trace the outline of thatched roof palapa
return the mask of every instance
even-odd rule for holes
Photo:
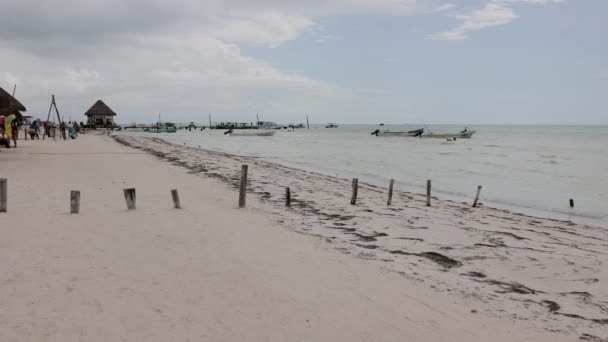
[[[116,116],[117,114],[108,106],[101,100],[98,100],[85,114],[85,116],[92,116],[96,115],[105,116]]]
[[[26,111],[26,108],[16,99],[2,88],[0,86],[0,115],[5,116],[12,114],[17,114],[17,116],[22,115],[18,111]]]

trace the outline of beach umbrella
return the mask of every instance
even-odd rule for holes
[[[16,99],[6,91],[0,87],[0,115],[6,116],[14,114],[20,117],[21,115],[18,111],[26,111],[26,108]]]

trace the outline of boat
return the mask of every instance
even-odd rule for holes
[[[245,136],[243,137],[252,136],[261,136],[266,137],[275,135],[276,131],[253,130],[238,130],[236,131],[232,129],[229,130],[225,132],[224,131],[224,135],[237,136]]]
[[[327,128],[335,128],[339,127],[338,124],[334,123],[329,123],[324,127]]]
[[[281,129],[282,127],[278,125],[274,122],[262,121],[258,121],[257,124],[257,129],[268,129],[266,130],[273,129]]]
[[[455,138],[466,139],[470,139],[475,132],[477,131],[473,130],[468,130],[466,127],[463,131],[456,133],[431,133],[433,132],[426,133],[421,136],[424,138],[432,138],[451,139]]]
[[[166,128],[160,128],[148,129],[144,130],[144,132],[149,133],[176,133],[178,129],[174,128],[168,127]]]
[[[409,131],[391,131],[387,130],[383,132],[382,132],[378,129],[370,134],[379,137],[421,137],[424,131],[424,128],[420,128],[422,129],[418,129]]]
[[[155,128],[146,128],[143,132],[150,133],[176,133],[177,129],[174,123],[168,122],[163,123],[161,120],[161,114],[159,111],[159,119],[155,126]]]

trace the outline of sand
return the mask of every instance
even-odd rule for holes
[[[556,330],[548,313],[537,319],[526,319],[526,309],[506,301],[485,301],[460,291],[461,287],[477,284],[481,298],[492,287],[502,288],[509,285],[469,281],[470,276],[458,276],[472,268],[455,253],[447,259],[439,257],[442,245],[464,245],[465,237],[447,232],[442,222],[450,220],[457,226],[458,217],[450,217],[449,203],[436,203],[437,221],[425,216],[414,220],[418,206],[411,208],[394,199],[395,207],[408,212],[413,225],[428,228],[403,231],[413,238],[420,232],[438,230],[445,239],[432,242],[432,235],[421,238],[435,248],[411,249],[401,253],[390,253],[404,246],[382,247],[393,260],[381,261],[379,248],[357,247],[372,244],[390,246],[396,225],[370,240],[363,222],[353,231],[341,229],[365,221],[388,225],[393,217],[370,218],[379,208],[365,192],[377,191],[364,188],[356,217],[344,219],[354,209],[345,204],[339,213],[325,192],[304,195],[303,178],[323,176],[310,174],[301,179],[294,170],[277,169],[250,159],[250,193],[246,209],[237,209],[238,194],[233,188],[239,168],[223,174],[208,171],[221,164],[230,169],[241,162],[240,157],[214,155],[208,151],[169,145],[156,140],[130,138],[123,141],[148,149],[144,151],[120,145],[109,137],[85,135],[74,141],[21,141],[18,149],[0,151],[0,176],[9,180],[8,213],[0,215],[0,341],[423,341],[564,341],[605,334],[604,323],[551,314],[566,323]],[[550,252],[555,264],[547,264],[556,273],[566,252],[571,260],[595,269],[597,282],[589,280],[572,283],[573,290],[588,291],[587,302],[605,318],[605,293],[598,284],[605,284],[605,234],[600,229],[553,222],[554,226],[580,229],[585,238],[563,232],[574,241]],[[296,195],[292,211],[281,209],[277,194],[267,194],[260,181],[282,185],[277,173],[294,178]],[[137,188],[137,210],[127,212],[122,192],[127,187]],[[69,215],[69,190],[81,190],[81,214]],[[483,211],[471,214],[477,219],[471,225],[491,231],[502,228],[476,221],[496,221]],[[535,264],[514,258],[499,261],[508,269]],[[170,192],[178,188],[183,209],[173,209]],[[498,247],[474,252],[493,259]],[[474,266],[489,275],[496,263]],[[182,156],[158,151],[168,148],[183,152]],[[325,214],[337,212],[329,221],[336,229],[329,229]],[[535,232],[519,231],[530,241]],[[494,295],[506,298],[512,295],[508,290]],[[591,309],[581,305],[578,312],[589,314]],[[532,251],[523,249],[516,252],[523,257]],[[313,212],[319,205],[328,205],[321,212]],[[161,161],[158,157],[171,159],[173,164]],[[533,269],[526,279],[536,278]],[[405,202],[405,193],[395,194]],[[550,233],[562,237],[557,228]],[[335,189],[338,198],[344,191]],[[597,263],[588,263],[592,255]],[[524,226],[539,228],[537,223]]]

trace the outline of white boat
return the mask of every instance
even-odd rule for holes
[[[265,131],[256,129],[246,130],[232,130],[232,129],[224,133],[225,135],[236,136],[245,136],[243,137],[252,136],[260,136],[264,137],[273,136],[275,135],[276,131]]]
[[[281,129],[281,127],[274,122],[264,121],[258,121],[257,124],[258,129],[263,129],[267,130],[276,129]]]
[[[334,123],[329,123],[324,127],[327,128],[335,128],[339,127],[338,124]]]
[[[404,131],[391,131],[387,130],[383,132],[382,133],[379,129],[371,133],[371,135],[375,135],[378,137],[418,137],[422,135],[424,131],[424,129],[416,129],[418,130]]]
[[[469,130],[464,130],[464,131],[456,133],[431,133],[433,132],[423,134],[422,137],[425,138],[435,138],[450,139],[455,138],[466,139],[470,139],[472,136],[476,131],[475,130],[467,131]]]

